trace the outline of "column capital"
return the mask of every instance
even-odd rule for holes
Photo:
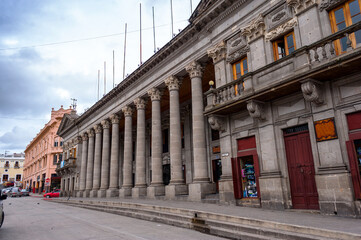
[[[125,117],[132,116],[133,114],[134,109],[133,108],[129,106],[126,106],[122,108],[122,112],[123,112]]]
[[[153,101],[159,101],[161,100],[162,92],[157,88],[150,88],[152,89],[148,90],[148,94],[150,97],[152,102]]]
[[[222,41],[215,45],[215,46],[208,50],[207,51],[208,56],[212,58],[213,59],[213,63],[216,63],[222,60],[226,59],[227,53],[227,47],[226,43],[222,40]]]
[[[95,134],[94,129],[89,129],[88,131],[87,129],[87,134],[89,138],[95,137],[94,136]]]
[[[186,70],[189,74],[191,79],[197,77],[202,78],[204,67],[203,67],[196,61],[194,61],[192,62],[185,67]]]
[[[180,79],[172,75],[172,76],[169,77],[165,79],[165,83],[167,86],[169,90],[169,91],[174,90],[179,90],[180,87],[182,82]]]
[[[101,121],[102,128],[105,129],[109,129],[110,127],[110,121],[106,119],[105,119]]]
[[[75,136],[74,143],[75,144],[81,144],[82,142],[82,137],[81,136],[77,136],[76,138]]]
[[[139,97],[137,98],[133,101],[138,111],[140,109],[145,109],[146,104],[146,100],[145,102],[144,98]]]
[[[95,131],[96,135],[97,134],[102,132],[102,128],[101,124],[98,124],[93,127]]]
[[[86,132],[82,134],[81,137],[82,137],[82,141],[87,141],[88,139],[88,134]]]
[[[113,125],[114,124],[119,124],[120,118],[121,117],[117,114],[112,114],[110,117],[110,119]]]

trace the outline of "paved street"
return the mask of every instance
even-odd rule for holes
[[[15,240],[20,239],[24,240],[31,239],[35,240],[64,239],[95,239],[99,240],[122,239],[155,239],[159,240],[164,239],[211,239],[222,239],[210,235],[206,235],[192,230],[174,227],[162,224],[151,222],[95,211],[67,206],[60,204],[51,203],[44,201],[40,198],[28,197],[20,198],[9,198],[3,202],[6,216],[3,226],[0,230],[0,239],[10,239]]]

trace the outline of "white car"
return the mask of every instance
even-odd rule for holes
[[[2,225],[4,220],[3,204],[2,201],[3,200],[7,198],[7,195],[2,194],[0,190],[0,229]]]

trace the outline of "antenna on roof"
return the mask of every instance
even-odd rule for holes
[[[193,11],[192,8],[192,0],[190,0],[190,4],[191,16]]]
[[[71,103],[72,109],[76,110],[77,104],[77,99],[73,98],[71,98],[72,104]]]
[[[126,44],[127,28],[127,23],[125,23],[125,33],[124,48],[124,52],[123,67],[123,81],[125,77],[125,67],[126,51]]]

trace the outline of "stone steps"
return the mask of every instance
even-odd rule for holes
[[[218,204],[219,204],[220,200],[219,199],[219,194],[209,194],[205,196],[202,200],[203,203]]]
[[[330,239],[361,240],[360,236],[347,233],[307,227],[262,220],[205,212],[179,208],[154,205],[125,202],[89,200],[78,200],[52,199],[51,202],[61,203],[69,205],[74,207],[78,207],[131,217],[149,221],[157,222],[180,227],[192,229],[209,234],[232,239],[278,239],[313,240],[311,239],[322,240]]]

